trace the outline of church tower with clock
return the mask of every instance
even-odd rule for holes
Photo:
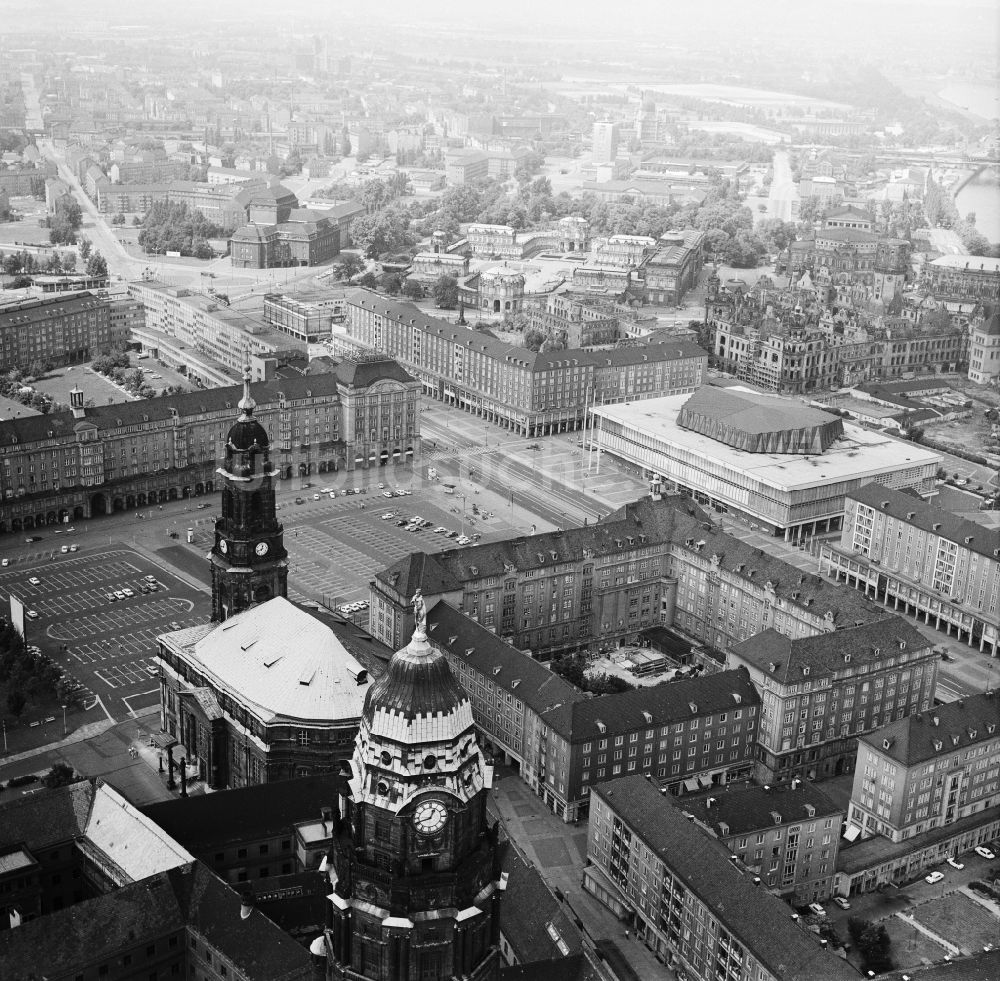
[[[503,888],[499,880],[496,826],[490,827],[485,807],[493,773],[477,742],[469,697],[452,674],[446,656],[428,642],[423,597],[413,597],[416,626],[411,642],[393,656],[385,674],[369,687],[353,757],[339,793],[337,836],[328,860],[332,885],[325,942],[328,978],[346,981],[417,981],[424,979],[493,981],[498,973],[499,904]]]
[[[271,466],[267,432],[253,414],[256,406],[250,392],[250,368],[245,372],[243,397],[238,404],[240,414],[226,437],[224,465],[218,469],[222,485],[221,513],[215,525],[215,541],[210,554],[212,585],[213,621],[223,621],[255,604],[279,596],[287,597],[287,555],[283,543],[283,529],[277,519],[273,481],[278,471]]]

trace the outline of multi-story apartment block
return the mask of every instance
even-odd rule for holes
[[[839,543],[824,544],[820,557],[820,572],[856,588],[895,611],[915,617],[995,656],[1000,642],[1000,532],[944,510],[915,495],[870,483],[845,496],[845,515]]]
[[[929,641],[899,616],[888,615],[886,619],[809,637],[789,638],[769,628],[732,647],[727,656],[727,667],[745,666],[763,698],[758,776],[767,783],[795,778],[819,779],[853,771],[858,737],[891,721],[930,707],[939,660]]]
[[[788,637],[805,637],[886,618],[885,610],[863,597],[770,556],[711,524],[705,512],[681,495],[631,503],[595,525],[483,544],[474,551],[452,550],[432,556],[416,552],[380,572],[370,584],[370,631],[382,642],[394,648],[414,625],[408,601],[418,587],[425,596],[444,598],[517,647],[545,659],[557,652],[608,647],[638,637],[652,626],[675,626],[718,651],[771,627]]]
[[[1000,299],[1000,259],[965,255],[943,255],[927,264],[924,269],[927,286],[938,300],[966,301],[975,300],[996,304]]]
[[[880,835],[898,843],[935,828],[943,828],[1000,804],[1000,696],[995,689],[900,718],[860,737],[846,835],[849,840]]]
[[[833,894],[834,877],[844,810],[812,784],[795,779],[789,784],[776,785],[734,784],[683,800],[683,810],[726,845],[741,865],[760,878],[765,887],[799,905],[827,899]]]
[[[289,335],[270,329],[262,319],[232,309],[220,300],[185,288],[175,287],[155,281],[138,281],[128,284],[129,293],[143,304],[145,312],[145,328],[177,339],[229,369],[240,372],[251,355],[263,357],[304,352],[304,345]]]
[[[996,381],[1000,375],[1000,312],[987,307],[980,310],[972,323],[970,333],[968,378],[978,384],[989,384]]]
[[[460,406],[526,437],[579,429],[584,425],[586,405],[656,397],[661,394],[691,392],[699,385],[707,366],[707,354],[688,339],[597,351],[569,350],[536,353],[496,339],[472,329],[427,316],[409,304],[395,302],[371,291],[360,289],[347,298],[347,330],[350,346],[384,352],[399,361],[421,381],[424,392],[449,404]]]
[[[0,421],[0,532],[24,530],[214,492],[218,487],[216,471],[242,388],[234,386],[106,406],[83,407],[83,392],[76,393],[74,410]],[[263,382],[253,385],[258,417],[271,433],[271,458],[282,479],[343,469],[354,470],[412,464],[420,455],[419,386],[391,360],[344,361],[335,373]]]
[[[115,345],[118,335],[112,328],[109,301],[87,292],[21,300],[0,306],[0,370],[7,371],[14,369],[26,370],[34,363],[57,365],[75,364],[87,361]]]
[[[454,674],[469,694],[475,720],[484,742],[507,763],[515,765],[524,782],[557,814],[570,822],[586,814],[591,787],[609,778],[637,772],[657,777],[674,793],[688,793],[748,778],[756,753],[759,698],[745,671],[725,671],[626,692],[595,697],[585,694],[444,601],[438,601],[428,613],[428,638],[448,658]]]
[[[855,969],[826,949],[825,942],[805,928],[787,905],[764,888],[761,877],[740,870],[731,860],[729,851],[683,815],[682,811],[650,781],[636,775],[612,780],[594,788],[588,830],[588,863],[584,871],[584,887],[634,928],[637,938],[646,943],[667,966],[695,981],[846,981],[857,976]],[[811,822],[804,812],[796,825],[800,830]]]
[[[614,122],[594,122],[592,134],[592,159],[595,164],[614,163],[617,156],[620,137],[620,126]]]

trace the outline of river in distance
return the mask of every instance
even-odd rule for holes
[[[977,229],[992,243],[1000,243],[1000,174],[994,169],[987,169],[965,185],[959,192],[956,198],[956,206],[960,216],[964,218],[970,211],[975,212]]]

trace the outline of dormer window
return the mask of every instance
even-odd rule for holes
[[[607,729],[606,724],[602,720],[598,719],[594,721],[600,733],[605,733]]]

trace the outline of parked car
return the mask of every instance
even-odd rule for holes
[[[1,562],[0,560],[0,565],[2,565],[2,567],[8,567],[9,565],[9,558],[4,557]]]
[[[948,865],[954,869],[959,870],[963,870],[965,865],[952,856],[948,856],[946,860]]]
[[[995,853],[985,846],[981,845],[975,848],[975,853],[981,857],[988,860],[995,860]]]
[[[321,500],[321,496],[318,492],[313,495],[313,501],[317,501]]]
[[[135,596],[135,592],[129,587],[124,587],[122,591],[126,597],[130,598]]]
[[[72,544],[69,548],[70,552],[77,552],[78,550],[78,545],[76,544]]]
[[[296,505],[300,505],[304,504],[304,499],[300,497],[296,497],[294,502]]]
[[[70,547],[67,545],[62,545],[60,551],[62,554],[66,554],[70,551]]]
[[[808,905],[808,910],[812,913],[818,916],[827,916],[826,912],[822,905],[817,902],[813,902]]]
[[[41,585],[41,580],[36,577],[30,577],[28,581],[31,586],[37,586]]]
[[[108,602],[116,602],[118,598],[113,591],[106,594]]]
[[[390,491],[383,491],[383,496],[388,499],[390,499],[394,497],[394,492]]]
[[[39,615],[35,610],[31,609],[26,611],[26,615],[31,619],[37,619]]]
[[[841,896],[837,896],[833,898],[833,901],[840,909],[847,910],[851,908],[850,902],[845,898]]]
[[[115,590],[114,593],[116,600],[125,600],[126,596],[123,590]]]
[[[934,884],[943,880],[945,877],[943,873],[939,871],[933,871],[925,877],[925,881],[929,884]]]

